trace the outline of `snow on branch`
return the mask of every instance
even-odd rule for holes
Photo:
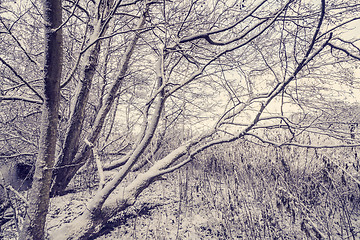
[[[206,33],[201,33],[186,37],[183,37],[180,41],[180,43],[183,43],[192,41],[203,38],[211,44],[216,45],[225,45],[230,43],[241,39],[247,35],[250,32],[256,28],[267,20],[261,22],[256,25],[244,34],[236,39],[230,40],[226,42],[222,42],[214,41],[210,39],[210,36],[215,34],[224,32],[229,30],[235,27],[248,18],[262,6],[268,0],[265,0],[259,4],[251,11],[245,16],[233,24],[227,27],[226,27],[212,31],[204,32]]]
[[[104,187],[105,183],[105,177],[101,162],[98,152],[98,148],[92,143],[90,142],[86,139],[84,139],[84,141],[91,149],[92,147],[92,152],[97,166],[99,177],[99,190],[100,190]]]
[[[20,199],[24,202],[26,207],[29,207],[29,203],[28,200],[15,189],[10,185],[6,186],[7,189],[11,191]]]
[[[14,68],[3,59],[0,56],[0,62],[1,62],[13,72],[13,74],[23,82],[28,88],[34,92],[36,96],[37,96],[41,99],[41,103],[42,103],[44,99],[43,98],[27,81],[20,75],[17,72]]]
[[[15,158],[21,156],[33,156],[36,154],[32,153],[17,153],[19,154],[8,155],[4,155],[0,156],[0,160],[2,158]]]
[[[37,100],[29,98],[16,96],[6,97],[8,96],[0,96],[0,101],[3,100],[21,101],[32,103],[40,104],[44,103],[40,100]]]
[[[325,145],[316,145],[302,144],[293,142],[289,142],[279,143],[274,141],[266,140],[257,135],[250,133],[246,133],[247,136],[251,136],[259,140],[264,143],[275,146],[275,147],[290,146],[294,146],[304,148],[322,149],[331,148],[348,148],[359,147],[360,145],[360,143],[356,144],[343,144]]]
[[[329,46],[333,49],[335,49],[343,52],[349,56],[355,59],[360,60],[360,56],[355,55],[351,53],[347,50],[346,49],[335,45],[331,43],[328,43]]]

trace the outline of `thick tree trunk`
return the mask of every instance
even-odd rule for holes
[[[67,176],[73,176],[79,168],[74,166],[74,159],[80,148],[81,142],[81,136],[84,120],[86,115],[85,110],[87,105],[92,83],[98,64],[98,60],[101,48],[101,41],[98,41],[86,50],[83,60],[82,79],[79,83],[76,90],[74,104],[70,110],[71,114],[69,127],[67,131],[66,137],[62,152],[57,161],[54,173],[54,178],[53,185],[51,189],[51,196],[62,194],[70,181],[72,179]],[[96,40],[104,35],[108,27],[108,21],[104,21],[100,12],[105,6],[105,2],[99,3],[102,7],[98,9],[96,14],[98,17],[91,27],[93,31],[89,37],[89,44]],[[108,5],[112,5],[112,1],[110,1]],[[105,10],[109,13],[110,9]]]
[[[80,141],[80,137],[82,130],[83,124],[85,117],[85,109],[88,99],[93,77],[98,63],[98,57],[100,50],[100,42],[97,42],[91,49],[87,55],[86,53],[85,60],[86,64],[85,64],[83,80],[79,84],[78,89],[75,98],[76,98],[74,106],[70,120],[70,125],[66,135],[65,144],[62,153],[57,161],[56,166],[54,173],[54,183],[51,191],[51,195],[57,195],[63,192],[66,187],[68,182],[67,177],[68,172],[72,172],[73,167],[73,160],[79,149]],[[65,187],[62,186],[65,184]]]
[[[65,146],[64,153],[69,152],[72,154],[67,154],[66,161],[64,157],[60,162],[58,162],[57,166],[60,170],[56,172],[55,182],[52,188],[52,195],[58,195],[65,191],[67,186],[80,168],[84,165],[91,153],[91,148],[84,143],[80,147],[79,136],[80,132],[79,131],[77,140],[75,141],[70,138],[68,140],[74,143]],[[109,93],[104,100],[104,102],[98,112],[93,125],[87,137],[88,141],[94,144],[97,140],[104,125],[105,120],[115,100],[116,95],[124,79],[129,67],[129,62],[137,42],[140,36],[140,32],[136,32],[131,41],[129,41],[127,48],[122,58],[120,70],[116,79],[110,87]],[[143,28],[145,21],[148,8],[146,8],[137,26],[137,30]],[[79,128],[76,128],[78,132]]]
[[[53,240],[87,239],[88,239],[98,233],[107,221],[134,204],[137,198],[140,194],[143,191],[159,176],[164,175],[162,174],[167,173],[162,170],[187,153],[188,145],[183,145],[178,148],[161,160],[152,166],[146,173],[140,174],[137,177],[133,182],[126,187],[118,191],[116,195],[111,197],[111,199],[107,199],[108,195],[113,189],[109,190],[110,186],[98,192],[94,198],[88,203],[85,211],[72,222],[65,224],[50,234],[49,238]]]
[[[110,218],[134,204],[139,194],[151,184],[155,178],[163,174],[159,169],[166,167],[173,162],[182,156],[188,151],[186,146],[180,147],[163,159],[155,164],[150,170],[143,174],[139,174],[135,180],[129,185],[118,193],[117,196],[108,201],[108,198],[119,185],[139,158],[150,142],[157,128],[162,111],[165,103],[164,90],[160,90],[159,95],[157,96],[153,115],[151,120],[148,125],[144,130],[144,136],[132,153],[129,159],[113,180],[106,184],[93,198],[87,205],[85,212],[81,215],[72,223],[66,224],[51,235],[50,239],[87,239],[97,233]],[[158,89],[161,89],[163,82],[163,54],[159,60],[157,81],[158,83]],[[59,238],[60,233],[67,233],[63,235]]]
[[[44,101],[42,111],[41,136],[39,146],[38,156],[35,167],[35,171],[33,185],[30,194],[29,200],[30,204],[22,230],[19,239],[29,239],[40,240],[45,238],[44,228],[49,204],[49,193],[52,176],[52,171],[55,159],[55,155],[57,136],[58,114],[60,90],[60,85],[62,66],[62,33],[61,29],[54,31],[62,23],[62,15],[61,0],[43,0],[44,9],[45,29],[45,51],[44,74]]]

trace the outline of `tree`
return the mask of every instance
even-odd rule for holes
[[[65,16],[61,24],[56,22],[54,35],[64,33],[64,55],[66,60],[61,65],[64,69],[61,90],[61,100],[52,99],[60,105],[60,122],[58,134],[51,134],[52,138],[45,142],[42,136],[39,145],[52,142],[51,148],[55,151],[54,138],[57,137],[58,150],[51,192],[53,196],[66,193],[66,188],[80,168],[93,156],[97,161],[100,177],[103,170],[119,168],[119,172],[105,184],[103,180],[98,191],[88,203],[85,212],[73,222],[64,225],[52,234],[51,238],[85,239],[97,232],[106,221],[133,204],[141,192],[162,175],[172,172],[192,161],[197,154],[213,146],[242,139],[258,140],[272,144],[296,144],[296,138],[300,133],[314,129],[320,134],[326,133],[325,129],[316,123],[325,110],[330,95],[336,100],[331,82],[351,89],[358,84],[356,76],[351,75],[351,67],[359,59],[356,39],[344,39],[342,33],[348,25],[360,20],[356,15],[360,10],[360,5],[354,1],[310,2],[295,0],[281,2],[265,1],[99,1],[65,1],[63,11]],[[26,68],[1,56],[4,70],[3,76],[17,77],[27,88],[15,97],[10,90],[0,97],[4,101],[22,101],[28,104],[37,104],[46,100],[23,76]],[[280,129],[290,132],[290,137],[280,142],[273,141],[261,133],[261,129]],[[20,43],[17,37],[8,29],[2,33],[13,38],[12,44],[28,62],[34,57]],[[171,139],[171,134],[179,129],[193,133],[184,135],[166,149],[164,139]],[[121,186],[131,170],[145,158],[144,164],[138,165],[141,170],[135,179],[125,186]],[[49,185],[49,178],[36,177],[42,169],[37,164],[33,189],[40,189],[36,181]],[[357,140],[332,131],[331,136],[351,141],[345,146],[358,146]],[[109,155],[110,160],[101,166],[99,159]],[[25,5],[31,14],[37,5]],[[19,83],[5,82],[16,90]],[[304,120],[310,112],[313,121]],[[299,117],[292,119],[291,114],[297,112]],[[7,20],[14,23],[23,17]],[[166,150],[156,155],[161,146]],[[49,115],[42,109],[43,119]],[[28,14],[24,10],[24,16],[38,18]],[[47,187],[41,195],[49,194]],[[37,159],[43,159],[40,151]],[[117,141],[127,138],[128,142]],[[49,160],[49,170],[53,163]],[[343,79],[344,72],[349,75]]]
[[[44,239],[45,235],[45,223],[49,205],[49,193],[51,184],[53,167],[55,162],[55,157],[57,137],[58,114],[60,95],[60,86],[62,67],[62,31],[59,27],[62,22],[62,18],[61,1],[53,0],[43,2],[45,25],[44,80],[44,93],[42,109],[41,128],[41,133],[39,145],[39,149],[35,169],[34,180],[32,184],[32,190],[29,199],[30,206],[26,217],[25,222],[20,234],[20,239]]]

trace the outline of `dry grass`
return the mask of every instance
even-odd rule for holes
[[[167,181],[157,182],[142,194],[137,204],[127,214],[115,220],[110,232],[97,239],[118,239],[119,237],[129,239],[355,239],[360,237],[360,194],[359,187],[349,174],[356,179],[359,173],[348,163],[338,161],[347,154],[350,158],[352,153],[345,149],[331,150],[318,150],[263,147],[250,144],[229,144],[203,153],[190,165],[167,177]],[[329,156],[333,157],[330,162]]]
[[[321,150],[265,147],[248,143],[237,143],[211,149],[196,157],[192,163],[166,177],[167,179],[156,182],[143,192],[136,204],[125,212],[110,221],[96,239],[354,239],[360,239],[360,187],[356,182],[360,178],[358,173],[352,164],[353,153],[351,149]],[[54,198],[52,202],[48,226],[51,230],[63,222],[69,221],[80,213],[86,201],[96,189],[94,174],[77,176],[74,182],[75,191],[64,196]],[[9,222],[2,227],[3,235],[8,231],[7,239],[12,236],[8,230],[14,231],[17,227]]]

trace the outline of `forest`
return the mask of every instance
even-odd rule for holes
[[[360,239],[360,232],[360,139],[360,4],[358,0],[66,0],[0,0],[0,239],[38,240],[105,239]]]

